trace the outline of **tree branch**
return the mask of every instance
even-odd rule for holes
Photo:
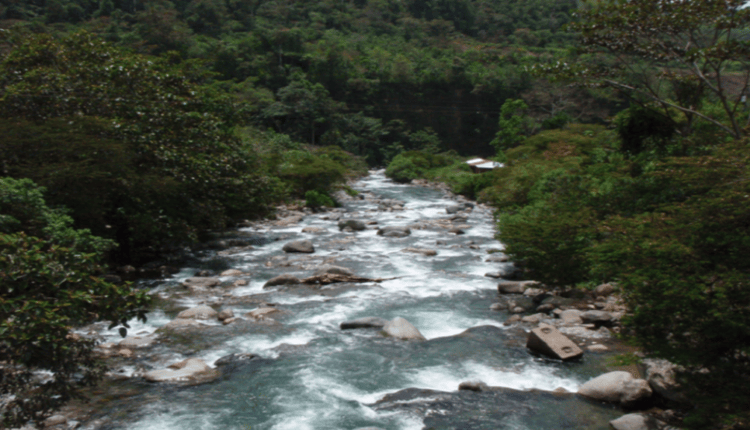
[[[659,103],[664,104],[677,109],[683,112],[690,113],[707,121],[717,126],[729,134],[736,138],[741,137],[741,134],[737,134],[730,128],[716,120],[709,117],[697,111],[676,104],[659,97],[655,96],[648,92],[625,84],[610,80],[604,80],[605,83],[611,86],[622,89],[638,93],[646,96]]]

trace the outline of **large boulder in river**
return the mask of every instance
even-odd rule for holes
[[[362,220],[347,219],[349,220],[338,221],[338,228],[341,230],[348,228],[354,231],[362,231],[367,229],[366,225]]]
[[[283,285],[287,285],[300,284],[301,280],[293,275],[287,274],[282,274],[271,279],[264,284],[263,288],[267,288],[275,286]]]
[[[555,327],[545,324],[541,324],[530,332],[527,339],[527,347],[532,350],[557,359],[566,360],[570,360],[578,358],[582,356],[583,352],[574,342],[558,331]]]
[[[192,358],[170,365],[167,369],[155,370],[148,372],[143,375],[144,379],[150,382],[159,382],[202,381],[204,382],[219,376],[219,372],[207,365],[203,360],[195,358]]]
[[[386,226],[378,229],[377,234],[381,236],[388,237],[397,237],[397,238],[409,236],[411,234],[411,230],[405,226]]]
[[[384,333],[389,336],[405,340],[426,340],[424,336],[420,333],[418,329],[405,319],[401,317],[397,317],[387,323],[383,328]]]
[[[315,250],[313,245],[311,241],[307,240],[298,240],[287,243],[283,246],[283,251],[289,253],[313,253]]]
[[[647,399],[652,395],[652,391],[647,381],[643,379],[635,379],[631,373],[624,371],[614,371],[599,376],[583,384],[578,390],[578,394],[596,400],[615,403],[619,403],[623,406],[628,407],[641,403]]]
[[[207,305],[200,305],[180,312],[177,316],[178,319],[191,319],[208,320],[217,318],[218,312],[209,306]]]
[[[382,318],[376,317],[364,317],[355,320],[345,321],[340,324],[340,328],[343,330],[351,329],[368,328],[382,328],[390,322]]]

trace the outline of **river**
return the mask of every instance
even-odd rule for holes
[[[240,230],[245,236],[263,238],[251,249],[229,256],[217,256],[215,251],[204,251],[170,278],[149,283],[157,302],[146,323],[133,322],[130,332],[142,335],[158,334],[158,343],[130,358],[114,360],[116,377],[92,392],[95,410],[81,427],[91,429],[170,430],[248,429],[278,430],[379,428],[384,429],[606,429],[608,421],[623,414],[617,408],[585,401],[575,395],[550,393],[559,387],[573,393],[586,380],[603,372],[608,354],[587,354],[581,362],[565,363],[532,355],[525,347],[525,334],[532,326],[504,325],[508,313],[489,309],[497,297],[497,280],[483,276],[512,263],[487,262],[491,252],[504,248],[495,240],[492,212],[481,205],[466,214],[462,234],[450,233],[445,227],[449,215],[445,208],[456,204],[455,198],[437,189],[392,183],[379,171],[353,184],[367,198],[348,200],[341,211],[309,214],[301,222],[287,226],[258,225]],[[193,356],[213,365],[221,357],[235,353],[253,353],[259,358],[224,368],[219,378],[203,384],[147,383],[138,374]],[[237,317],[270,303],[280,311],[262,321],[241,318],[225,327],[216,320],[201,328],[167,333],[159,330],[180,311],[204,302],[219,310],[231,307]],[[362,277],[395,278],[378,283],[334,284],[321,288],[294,286],[263,289],[264,282],[285,272],[303,278],[325,263],[345,267]],[[341,330],[340,322],[368,316],[408,319],[428,340],[406,341],[385,337],[376,329]],[[201,269],[220,272],[228,268],[244,271],[247,286],[215,288],[211,294],[189,294],[179,283]],[[296,239],[310,239],[316,248],[314,254],[286,254],[282,245]],[[363,232],[339,232],[336,217],[374,222]],[[390,238],[377,235],[377,226],[416,226],[407,238]],[[483,392],[457,391],[463,381],[480,381],[499,389]],[[403,210],[389,210],[380,204],[382,199],[397,199],[405,203]],[[438,255],[430,256],[402,251],[410,247],[433,249]],[[116,331],[100,330],[106,341],[118,342]],[[305,227],[320,227],[317,233],[302,233]]]

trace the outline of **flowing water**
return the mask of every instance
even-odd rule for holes
[[[587,356],[582,362],[562,363],[533,356],[525,348],[524,328],[503,326],[508,314],[488,309],[497,296],[496,281],[483,275],[509,263],[487,263],[488,250],[503,248],[494,238],[492,212],[479,206],[468,215],[466,235],[455,235],[442,228],[414,229],[406,238],[384,238],[373,228],[359,232],[340,232],[330,213],[313,214],[291,227],[246,228],[246,232],[273,239],[231,258],[208,254],[170,279],[159,281],[152,291],[161,299],[146,323],[133,323],[131,333],[151,333],[174,318],[177,312],[202,301],[243,314],[269,302],[281,310],[272,322],[240,321],[223,327],[217,322],[208,327],[160,336],[158,345],[117,367],[122,378],[95,392],[98,411],[82,428],[150,430],[265,429],[355,429],[367,426],[388,429],[608,429],[607,421],[623,413],[611,407],[587,402],[575,396],[548,393],[558,387],[575,392],[580,384],[603,370],[602,356]],[[353,187],[361,192],[369,192],[382,199],[398,199],[406,203],[403,211],[382,211],[372,198],[347,202],[341,216],[377,222],[379,226],[410,225],[448,218],[445,208],[457,203],[439,190],[391,183],[379,172],[374,172]],[[211,365],[222,356],[250,352],[261,358],[223,368],[222,377],[204,384],[150,384],[137,377],[127,378],[135,372],[164,366],[189,357],[199,357]],[[300,287],[262,289],[267,280],[284,272],[305,278],[324,262],[348,268],[361,277],[396,278],[379,283],[335,284],[319,289]],[[222,290],[212,297],[187,295],[177,284],[204,267],[213,265],[219,269],[235,268],[251,274],[248,286]],[[427,341],[405,341],[385,337],[376,329],[340,330],[340,322],[368,316],[386,318],[404,317],[420,330]],[[285,254],[281,247],[293,239],[310,239],[317,249],[313,255]],[[491,386],[508,388],[486,392],[457,391],[462,381],[481,381]],[[401,252],[406,247],[432,248],[439,254],[432,256]],[[313,234],[300,231],[307,226],[324,227],[328,232]],[[112,341],[117,341],[115,330],[103,333]]]

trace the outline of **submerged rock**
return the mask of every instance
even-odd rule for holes
[[[377,234],[384,237],[392,237],[399,238],[408,236],[411,234],[411,230],[407,227],[403,226],[386,226],[378,229]]]
[[[426,340],[426,338],[420,333],[418,329],[405,319],[401,317],[397,317],[385,324],[386,325],[382,328],[386,335],[400,339],[407,340]]]
[[[250,353],[235,353],[220,358],[213,364],[218,367],[223,366],[232,365],[240,363],[254,359],[259,357],[257,355]]]
[[[351,329],[368,328],[383,328],[389,321],[382,318],[376,317],[364,317],[355,320],[347,321],[341,323],[339,327],[343,330]]]
[[[266,319],[270,315],[281,311],[273,307],[261,307],[245,314],[245,316],[256,320],[262,320]]]
[[[366,224],[360,220],[350,219],[348,220],[339,221],[337,225],[338,225],[339,230],[343,230],[347,228],[351,229],[353,231],[362,231],[367,229]]]
[[[406,248],[401,251],[401,252],[412,253],[421,254],[425,256],[433,256],[437,255],[437,251],[436,251],[432,249],[424,248]]]

